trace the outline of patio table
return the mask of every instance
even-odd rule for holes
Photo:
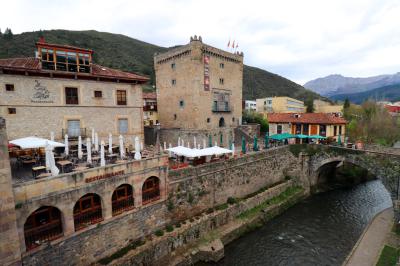
[[[66,172],[64,171],[66,166],[72,165],[72,162],[67,160],[61,160],[63,161],[58,161],[57,163],[61,168],[61,172],[64,173]]]

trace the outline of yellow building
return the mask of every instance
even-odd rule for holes
[[[343,106],[341,105],[333,105],[330,103],[326,101],[318,100],[314,100],[314,112],[319,113],[341,113],[343,109]]]
[[[151,126],[155,125],[159,123],[158,117],[157,102],[157,97],[156,93],[143,93],[143,118],[144,126]]]
[[[264,113],[301,113],[305,112],[305,109],[304,102],[296,99],[284,96],[280,97],[270,97],[258,99],[256,100],[257,112]]]

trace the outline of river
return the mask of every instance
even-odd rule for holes
[[[389,194],[380,181],[374,180],[349,188],[342,188],[312,196],[289,209],[281,215],[271,220],[261,228],[245,235],[225,247],[225,258],[216,264],[197,264],[200,265],[236,265],[240,266],[269,265],[341,265],[353,247],[368,223],[378,212],[391,206],[391,200]]]

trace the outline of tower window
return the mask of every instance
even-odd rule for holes
[[[14,84],[5,84],[6,91],[14,91]]]
[[[219,84],[223,85],[224,83],[224,79],[222,78],[219,79]]]
[[[176,68],[176,64],[174,63],[172,63],[171,66],[172,69],[175,69]]]
[[[177,120],[177,116],[178,115],[174,114],[174,120]]]
[[[184,101],[182,100],[179,101],[179,105],[182,109],[184,106]]]
[[[224,67],[224,63],[220,63],[220,68],[223,69]]]
[[[171,82],[172,85],[176,85],[176,79],[172,79]]]
[[[16,114],[16,108],[8,108],[8,114]]]
[[[210,123],[210,118],[207,118],[207,123]]]
[[[102,98],[102,91],[94,91],[94,97],[97,98]]]

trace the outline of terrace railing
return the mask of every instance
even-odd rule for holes
[[[76,231],[84,228],[92,224],[93,224],[97,223],[103,220],[101,206],[96,206],[91,209],[91,210],[76,214],[74,214],[74,219],[75,229]]]
[[[63,233],[62,227],[61,220],[57,220],[40,226],[25,230],[24,235],[25,233],[25,237],[26,249],[28,250],[32,249],[40,245],[44,242],[53,240],[57,238],[62,237]]]
[[[131,197],[124,199],[120,200],[116,200],[112,202],[112,213],[113,215],[117,215],[125,211],[130,210],[134,208],[134,198],[132,197]]]
[[[153,190],[145,192],[142,193],[142,204],[147,204],[149,203],[160,199],[160,192],[159,188]]]

